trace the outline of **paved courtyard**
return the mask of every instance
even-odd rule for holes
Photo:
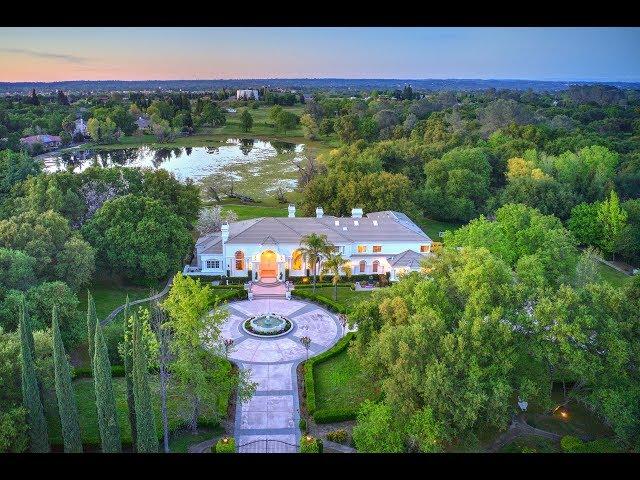
[[[228,305],[230,314],[228,321],[222,327],[221,334],[224,338],[233,339],[234,343],[229,356],[241,369],[250,370],[250,379],[258,385],[254,396],[247,402],[237,404],[234,435],[240,452],[265,452],[266,442],[252,442],[263,439],[278,440],[285,443],[269,442],[269,452],[294,452],[300,438],[298,425],[300,417],[296,375],[296,366],[306,358],[306,351],[299,339],[304,336],[311,338],[310,357],[326,350],[336,343],[342,335],[342,326],[336,316],[314,304],[297,300],[275,299],[257,299],[252,301],[233,302]],[[260,338],[247,334],[242,328],[242,322],[249,317],[266,313],[279,313],[293,322],[293,329],[285,336],[274,338]]]

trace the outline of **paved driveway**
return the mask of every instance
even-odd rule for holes
[[[300,434],[298,426],[300,416],[296,374],[296,366],[306,358],[306,351],[300,342],[300,337],[307,336],[312,340],[309,357],[326,350],[336,343],[342,335],[342,327],[336,316],[314,304],[297,300],[273,299],[252,300],[229,303],[230,317],[221,330],[221,336],[235,340],[229,356],[242,369],[250,370],[251,381],[258,383],[256,393],[249,401],[237,405],[234,436],[241,452],[251,452],[264,451],[265,442],[246,445],[250,442],[266,438],[286,443],[270,444],[269,451],[296,451],[286,444],[295,445],[299,444]],[[242,322],[249,317],[264,313],[279,313],[292,321],[294,327],[287,335],[276,338],[257,338],[242,331]]]

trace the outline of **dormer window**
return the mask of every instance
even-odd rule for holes
[[[339,220],[335,220],[335,226],[339,226],[340,225]]]
[[[382,250],[382,246],[380,245],[374,245],[373,248],[373,252],[376,253],[380,253]]]
[[[421,245],[420,247],[420,251],[421,253],[425,253],[429,252],[429,245]]]
[[[377,220],[373,220],[373,224],[374,226],[378,226],[378,222]]]
[[[354,220],[354,226],[359,226],[359,222],[356,220]]]
[[[357,248],[357,252],[360,253],[366,253],[367,251],[367,246],[365,245],[358,245]]]

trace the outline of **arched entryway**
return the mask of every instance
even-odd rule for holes
[[[260,280],[269,279],[275,279],[277,276],[277,257],[276,253],[271,250],[265,250],[260,257]]]

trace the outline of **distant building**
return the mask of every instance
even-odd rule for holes
[[[142,131],[148,129],[151,125],[151,120],[147,117],[139,116],[137,120],[135,122],[138,127],[138,129]]]
[[[252,99],[257,100],[259,99],[259,94],[258,90],[237,90],[236,95],[236,99],[239,100],[243,99],[244,100],[248,100]]]
[[[62,142],[60,136],[56,136],[44,134],[42,135],[36,135],[24,137],[20,138],[20,143],[28,148],[32,148],[36,145],[39,144],[43,146],[44,150],[49,150],[57,148],[61,146]]]
[[[227,108],[226,111],[228,113],[237,113],[237,110],[233,108]]]
[[[75,124],[73,134],[74,138],[77,135],[88,136],[87,126],[84,120],[84,119],[80,118],[75,121]]]

